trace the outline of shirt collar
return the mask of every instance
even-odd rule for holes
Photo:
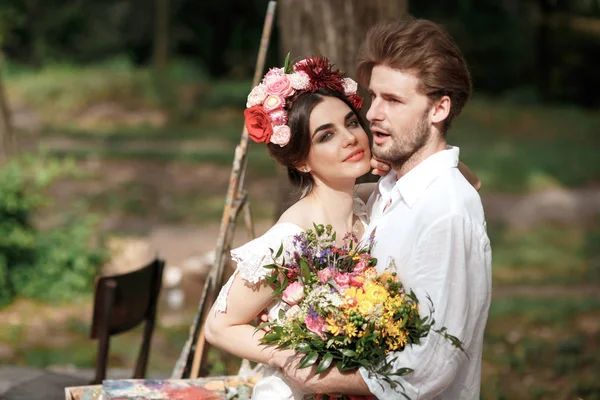
[[[437,179],[442,172],[448,169],[457,167],[459,159],[459,148],[454,146],[447,146],[446,150],[435,153],[420,163],[399,179],[393,170],[387,175],[380,180],[378,187],[381,194],[386,194],[391,195],[395,190],[403,198],[406,204],[411,208],[431,183]]]

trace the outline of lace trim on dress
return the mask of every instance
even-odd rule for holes
[[[222,288],[215,302],[215,311],[223,313],[227,311],[227,297],[235,277],[237,274],[237,269],[231,276],[227,282]]]
[[[276,225],[264,235],[247,243],[240,247],[231,250],[231,259],[237,263],[237,268],[228,281],[221,290],[215,303],[215,310],[219,312],[226,312],[227,304],[227,297],[235,277],[238,273],[241,278],[252,284],[256,284],[265,279],[269,271],[262,267],[273,262],[271,250],[276,253],[283,242],[284,250],[281,257],[287,257],[293,247],[293,236],[303,230],[292,224],[281,224],[280,226]]]

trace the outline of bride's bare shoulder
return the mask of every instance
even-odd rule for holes
[[[310,215],[308,207],[308,204],[301,199],[288,208],[280,217],[277,223],[291,223],[296,225],[304,229],[308,228],[306,216]]]

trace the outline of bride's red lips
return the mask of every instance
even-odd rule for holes
[[[357,149],[351,153],[343,160],[344,162],[349,161],[357,161],[361,160],[364,156],[364,150],[362,149]]]

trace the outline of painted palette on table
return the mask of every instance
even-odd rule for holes
[[[103,389],[101,385],[87,385],[89,386],[65,387],[65,396],[66,400],[103,400]]]
[[[65,388],[66,400],[168,400],[207,400],[228,398],[242,400],[248,400],[251,395],[252,387],[260,378],[259,376],[243,378],[236,376],[221,376],[217,377],[206,377],[195,379],[167,379],[163,380],[141,379],[106,380],[100,385],[95,385]]]
[[[169,399],[176,400],[219,400],[225,398],[225,388],[222,379],[210,381],[204,380],[147,380],[130,379],[128,380],[103,380],[104,400],[165,400]]]

